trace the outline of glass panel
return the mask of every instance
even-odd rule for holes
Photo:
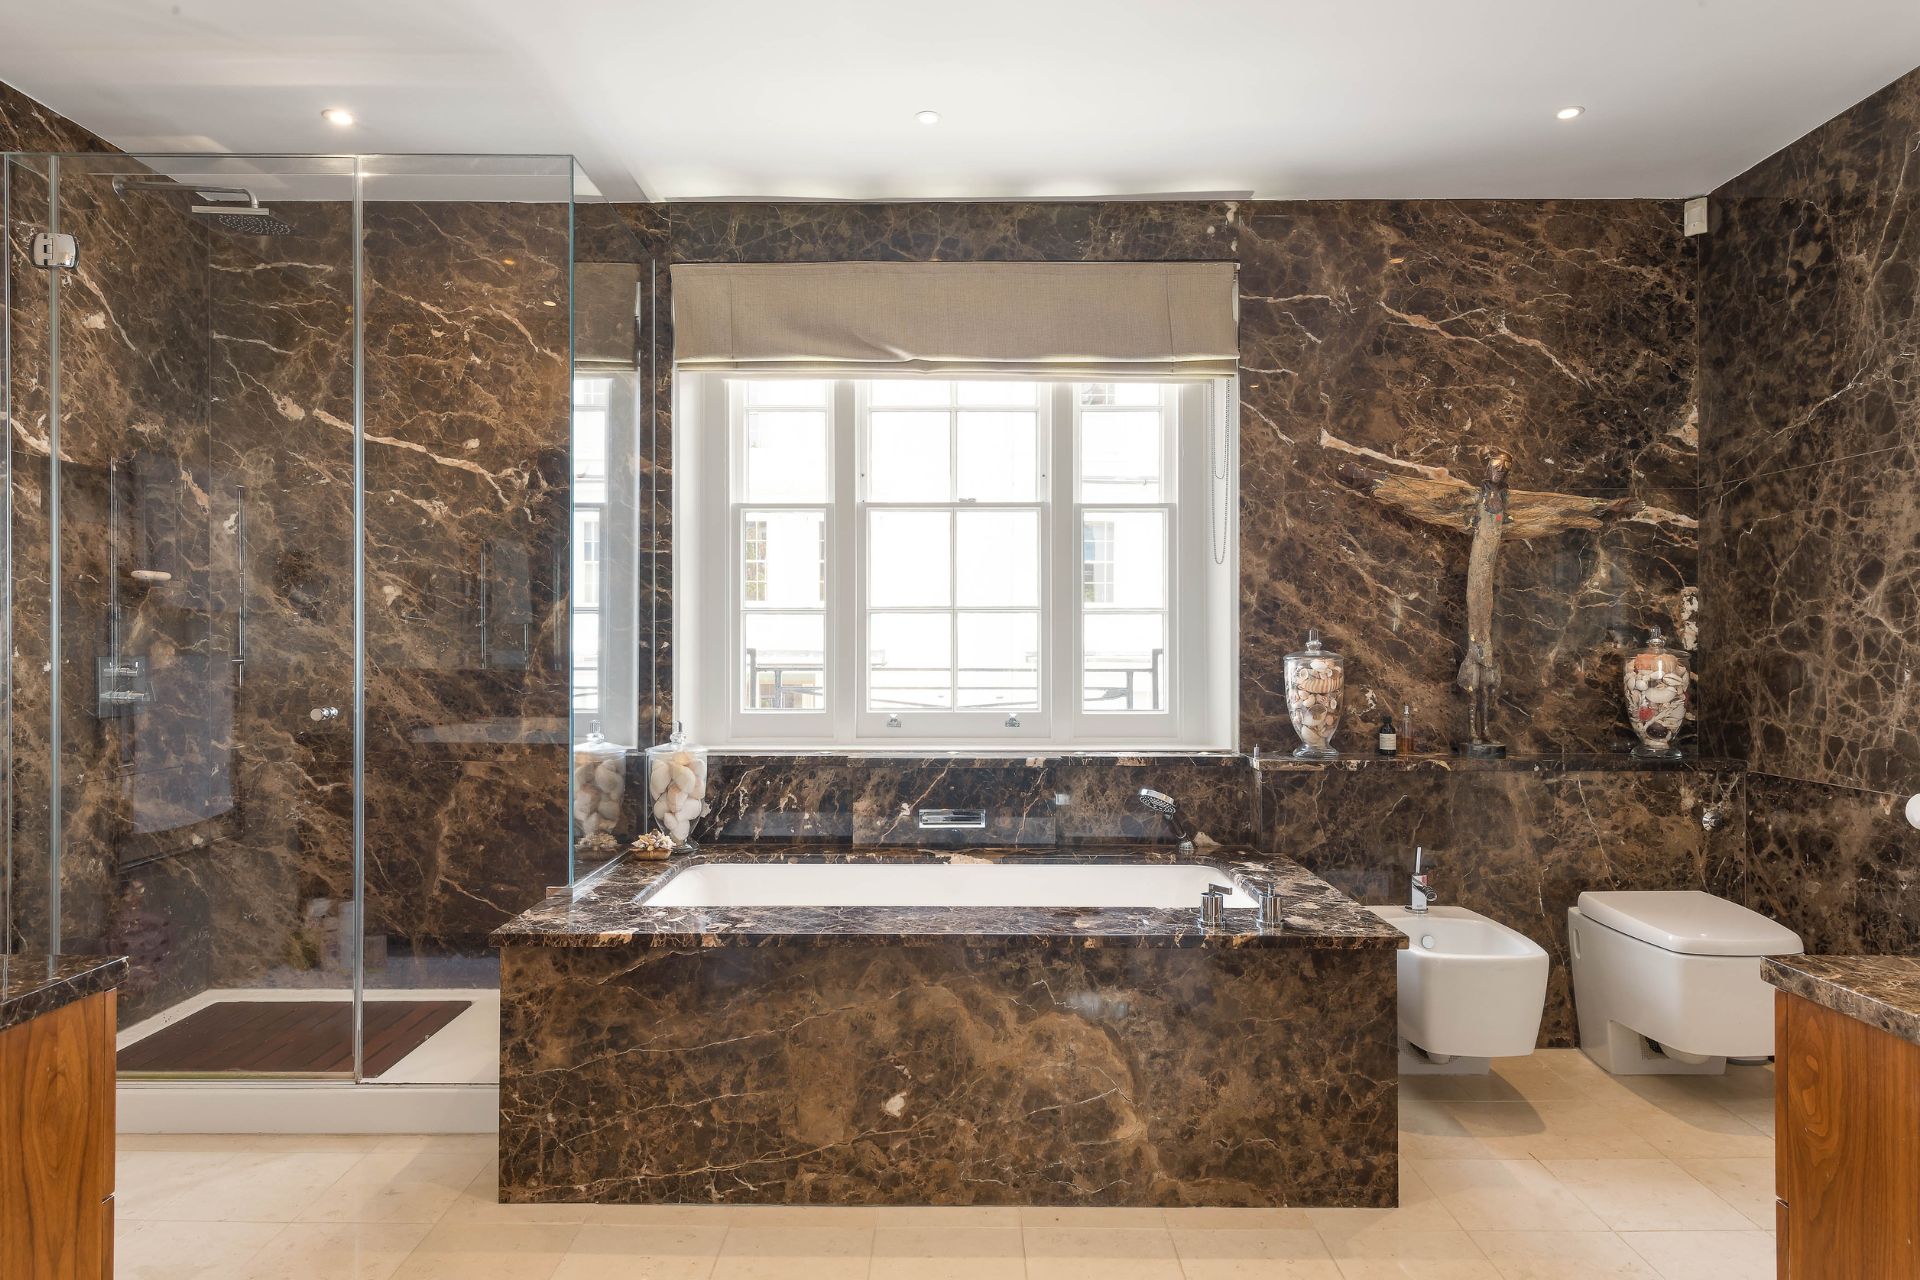
[[[1032,381],[994,382],[969,380],[956,383],[959,406],[967,407],[1034,406],[1039,383]]]
[[[953,395],[953,384],[947,381],[913,378],[876,379],[867,383],[869,403],[874,406],[950,406]]]
[[[747,389],[747,402],[750,406],[791,407],[826,407],[832,383],[822,380],[813,380],[770,378],[756,378],[745,382]]]
[[[1085,511],[1082,528],[1082,603],[1091,606],[1115,606],[1124,608],[1161,607],[1165,605],[1166,517],[1162,511],[1119,510]]]
[[[959,710],[1033,710],[1039,706],[1040,623],[1038,613],[959,614],[957,621],[959,648]]]
[[[1082,624],[1084,647],[1082,706],[1088,712],[1165,711],[1166,649],[1164,614],[1157,612],[1124,613],[1086,612]]]
[[[950,514],[944,511],[910,511],[870,510],[868,606],[874,608],[945,606],[951,603]]]
[[[742,514],[742,578],[743,602],[746,607],[817,608],[825,604],[826,522],[823,511],[747,511]]]
[[[956,597],[961,606],[1037,606],[1039,602],[1039,514],[1034,511],[964,511],[957,512]]]
[[[869,625],[869,708],[877,712],[944,710],[952,708],[952,639],[950,615],[943,612],[930,614],[872,614]]]
[[[1084,406],[1157,406],[1161,405],[1162,385],[1150,382],[1121,381],[1114,382],[1082,384],[1079,389],[1078,402]]]
[[[950,417],[945,413],[875,412],[870,415],[866,467],[868,499],[877,502],[947,501],[951,495],[949,432]]]
[[[743,496],[749,502],[822,502],[828,498],[829,452],[825,411],[755,410],[746,413],[746,441]]]
[[[825,707],[826,683],[824,678],[825,626],[823,614],[748,613],[742,620],[744,691],[743,709],[761,711],[821,711]]]
[[[355,546],[353,161],[282,157],[134,157],[113,153],[14,168],[11,213],[78,239],[80,272],[17,275],[13,309],[13,410],[42,425],[52,443],[15,477],[15,579],[51,584],[60,602],[59,631],[51,629],[46,597],[13,613],[15,705],[52,709],[11,779],[21,815],[13,849],[40,861],[15,873],[14,924],[37,948],[130,955],[132,971],[116,1002],[127,1042],[121,1071],[351,1078],[358,939],[353,847]],[[454,429],[409,391],[407,445],[435,457],[455,453]],[[401,498],[418,520],[446,491],[417,487]],[[259,198],[248,222],[191,208],[244,203]],[[424,326],[393,338],[421,356],[432,343]],[[274,1035],[233,1033],[265,1015],[280,1020]],[[54,325],[60,335],[57,366],[45,360]],[[557,713],[564,714],[565,676],[556,675]],[[553,533],[566,538],[564,504]]]
[[[963,500],[996,501],[1034,501],[1038,496],[1038,420],[1035,412],[960,412],[957,425],[958,477],[957,496]]]
[[[1080,492],[1083,502],[1156,502],[1161,499],[1163,460],[1162,416],[1158,411],[1120,410],[1089,410],[1082,414],[1080,428]]]

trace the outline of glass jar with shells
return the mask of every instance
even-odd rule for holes
[[[691,833],[693,824],[706,810],[705,799],[708,781],[708,753],[706,748],[689,744],[683,726],[677,725],[668,742],[650,747],[647,752],[647,780],[650,815],[657,836],[651,841],[636,842],[635,851],[645,854],[640,844],[660,845],[659,836],[664,836],[672,852],[692,849]]]
[[[1638,740],[1631,753],[1639,758],[1679,758],[1682,753],[1675,744],[1686,716],[1690,686],[1690,672],[1685,652],[1669,651],[1661,628],[1655,627],[1650,631],[1647,649],[1627,659],[1623,671],[1623,689],[1629,722]]]
[[[1342,656],[1324,648],[1318,630],[1310,630],[1304,650],[1286,655],[1284,662],[1284,676],[1289,716],[1302,745],[1292,753],[1297,759],[1332,759],[1339,755],[1331,744],[1340,722],[1344,693],[1344,666]]]
[[[625,788],[627,747],[606,740],[596,721],[586,739],[575,744],[572,757],[573,775],[572,810],[578,837],[576,846],[580,851],[610,855],[618,849],[614,833],[620,822],[623,796]]]

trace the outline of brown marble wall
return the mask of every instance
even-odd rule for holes
[[[1900,817],[1899,804],[1920,786],[1913,639],[1920,622],[1920,544],[1915,537],[1915,476],[1920,468],[1920,211],[1913,192],[1913,156],[1920,143],[1920,71],[1885,88],[1714,192],[1718,224],[1706,241],[1701,300],[1702,570],[1713,601],[1703,636],[1711,671],[1704,709],[1716,750],[1749,757],[1753,903],[1802,933],[1811,950],[1914,951],[1920,915],[1908,892],[1920,867],[1920,836]]]
[[[1576,1043],[1566,933],[1566,912],[1584,890],[1702,889],[1739,901],[1747,898],[1745,851],[1745,777],[1738,765],[1674,765],[1651,769],[1618,756],[1521,765],[1444,758],[1326,765],[1270,761],[1260,775],[1265,844],[1365,903],[1406,902],[1415,845],[1425,848],[1440,902],[1465,906],[1513,927],[1547,949],[1551,964],[1540,1046],[1565,1047]]]
[[[668,263],[839,260],[1235,260],[1241,265],[1242,750],[1294,746],[1282,699],[1280,657],[1316,625],[1349,659],[1350,700],[1357,714],[1411,702],[1428,732],[1460,733],[1465,707],[1452,683],[1464,632],[1465,533],[1413,523],[1338,479],[1347,464],[1477,479],[1480,449],[1498,445],[1515,456],[1514,487],[1622,500],[1605,526],[1511,546],[1504,563],[1498,627],[1506,669],[1501,723],[1515,753],[1621,750],[1631,742],[1617,687],[1620,651],[1655,623],[1689,638],[1698,600],[1695,568],[1694,261],[1674,204],[1650,201],[998,204],[709,204],[623,207],[638,234]],[[670,366],[671,326],[655,326],[659,369]],[[656,381],[662,442],[671,413],[665,378]],[[670,639],[663,631],[656,657],[670,663]],[[663,273],[658,307],[669,308]]]
[[[1144,1205],[1392,1205],[1397,1194],[1391,949],[972,946],[925,939],[903,944],[678,949],[506,946],[503,970],[501,1193],[508,1202]]]

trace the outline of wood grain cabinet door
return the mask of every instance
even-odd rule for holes
[[[111,1206],[114,1148],[114,996],[109,991],[0,1032],[0,1280],[90,1280],[111,1275]]]
[[[1781,1207],[1777,1242],[1781,1280],[1912,1280],[1920,1275],[1920,1047],[1879,1029],[1800,998],[1781,994],[1777,998],[1776,1089],[1776,1187]]]

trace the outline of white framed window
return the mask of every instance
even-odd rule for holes
[[[1041,745],[1210,749],[1234,746],[1236,554],[1230,475],[1232,380],[1090,382],[1041,379],[791,377],[682,372],[676,380],[676,700],[703,739],[724,746],[962,747],[1027,751]]]

